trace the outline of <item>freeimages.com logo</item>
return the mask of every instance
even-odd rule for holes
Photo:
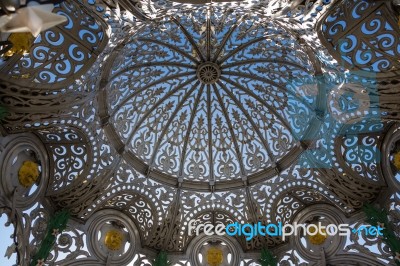
[[[241,223],[236,222],[227,225],[221,224],[216,225],[210,224],[197,224],[197,220],[190,220],[188,226],[189,226],[188,231],[190,237],[194,232],[196,236],[202,233],[209,236],[214,235],[224,236],[222,235],[235,236],[244,236],[248,242],[256,236],[264,236],[281,237],[284,242],[287,237],[294,235],[312,236],[317,234],[331,236],[337,235],[342,236],[348,236],[352,233],[357,234],[363,234],[366,236],[383,236],[383,228],[379,226],[365,225],[352,229],[349,224],[338,224],[340,225],[332,224],[324,225],[319,222],[318,224],[300,224],[296,223],[290,224],[284,224],[280,223],[274,224],[269,224],[265,225],[260,222],[256,223],[257,224]]]

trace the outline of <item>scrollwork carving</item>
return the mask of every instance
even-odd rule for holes
[[[397,59],[400,56],[399,51],[399,31],[396,20],[384,2],[348,0],[350,1],[340,1],[333,7],[331,12],[327,12],[325,16],[321,19],[318,26],[321,30],[319,33],[322,43],[326,45],[331,54],[348,68],[354,70],[363,70],[378,73],[382,76],[387,76],[392,77],[398,75],[400,66]]]

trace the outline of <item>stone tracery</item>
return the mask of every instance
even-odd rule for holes
[[[323,30],[333,26],[337,13],[343,21],[350,21],[344,7],[358,11],[373,9],[380,22],[392,12],[387,4],[362,1],[345,1],[332,3],[328,1],[268,1],[215,3],[190,7],[180,1],[135,2],[126,0],[77,3],[71,0],[59,6],[57,10],[71,18],[71,23],[45,33],[35,41],[35,49],[45,49],[60,66],[33,64],[44,59],[36,53],[2,62],[0,73],[9,75],[1,83],[0,102],[12,110],[1,127],[2,190],[0,203],[13,211],[3,210],[17,228],[19,240],[30,233],[40,240],[40,222],[34,223],[31,228],[23,228],[23,220],[44,220],[55,208],[68,207],[76,219],[58,242],[48,262],[74,266],[74,259],[87,265],[110,261],[116,265],[134,260],[141,265],[148,265],[156,249],[178,253],[172,259],[176,265],[197,265],[199,258],[189,254],[193,250],[204,257],[214,240],[187,236],[186,230],[189,219],[205,223],[295,221],[319,211],[329,219],[336,213],[346,222],[362,223],[362,217],[354,215],[365,200],[374,201],[387,185],[391,184],[390,205],[398,210],[399,175],[390,170],[387,154],[393,154],[398,141],[398,125],[391,120],[398,118],[398,110],[390,96],[399,92],[395,87],[390,88],[380,77],[390,78],[395,85],[398,80],[397,63],[392,60],[398,50],[396,40],[374,45],[374,55],[365,62],[354,60],[356,53],[366,54],[362,44],[346,50],[332,30]],[[278,238],[258,238],[248,243],[243,238],[223,239],[217,240],[226,261],[246,266],[257,261],[255,255],[264,245],[274,250],[282,261],[298,265],[318,261],[319,252],[306,253],[302,239],[292,239],[285,243]],[[42,174],[32,195],[13,194],[7,157],[16,153],[8,143],[25,143],[39,158]],[[346,248],[340,239],[327,239],[343,246],[343,250],[331,251],[351,261],[366,261],[377,256],[379,265],[393,260],[380,240],[353,240]],[[92,217],[97,217],[109,226],[117,222],[123,224],[129,248],[108,258],[102,241],[95,232],[106,230]],[[347,84],[362,103],[368,93],[370,105],[335,118],[329,115],[329,109],[337,111],[356,102],[348,102],[340,84]],[[79,54],[72,51],[77,44],[66,41],[61,44],[70,48],[69,52],[57,50],[62,42],[55,42],[53,37],[63,35],[71,26],[74,31],[67,36],[93,36],[77,40]],[[360,42],[364,34],[382,38],[370,28],[379,23],[361,16],[369,32],[356,28]],[[391,41],[400,35],[390,16],[386,29]],[[28,258],[33,250],[18,246],[20,256]],[[366,253],[366,246],[378,246],[379,254]],[[343,72],[350,62],[356,67],[349,75]],[[75,29],[84,13],[93,15]],[[328,251],[325,258],[332,263],[340,263]],[[35,212],[27,212],[34,202],[40,202]],[[76,61],[66,74],[68,58]],[[355,250],[366,254],[355,259]],[[342,54],[333,47],[342,47],[347,53]],[[382,151],[382,161],[376,157],[376,151]],[[72,256],[66,258],[57,255],[63,252]],[[16,206],[12,202],[13,197],[19,197]],[[82,12],[71,12],[83,6]],[[368,73],[376,76],[369,80]]]

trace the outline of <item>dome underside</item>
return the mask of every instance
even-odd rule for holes
[[[313,68],[306,54],[293,36],[273,21],[259,23],[256,17],[239,17],[234,13],[215,8],[199,8],[178,18],[166,18],[141,31],[128,42],[114,61],[107,88],[109,120],[129,156],[148,166],[147,170],[156,171],[174,179],[182,177],[187,181],[200,182],[208,181],[212,182],[238,180],[273,169],[283,160],[287,160],[299,153],[298,141],[306,131],[314,116],[313,111],[316,105],[316,93],[310,93],[309,86],[300,86],[308,83],[314,85]],[[209,82],[204,81],[197,73],[198,69],[204,69],[204,64],[208,64],[206,71],[221,71]]]
[[[60,234],[46,264],[100,265],[106,261],[114,265],[149,265],[160,249],[169,253],[172,265],[199,265],[205,263],[205,245],[235,242],[224,259],[227,265],[257,265],[255,256],[266,246],[282,264],[315,264],[322,259],[318,247],[309,245],[307,236],[293,236],[289,238],[256,236],[248,241],[245,236],[224,237],[190,234],[190,223],[200,225],[239,224],[291,224],[325,222],[358,226],[369,223],[358,214],[365,202],[378,202],[389,210],[400,209],[400,176],[397,158],[400,150],[399,102],[397,61],[392,59],[399,47],[395,41],[378,45],[384,40],[398,40],[397,16],[393,19],[389,1],[297,1],[264,0],[209,3],[202,7],[162,0],[142,1],[125,0],[113,1],[67,1],[61,4],[61,13],[66,12],[70,22],[41,33],[27,56],[16,55],[2,62],[1,106],[9,113],[2,119],[0,143],[0,161],[4,169],[0,186],[5,222],[11,218],[10,231],[25,231],[9,241],[10,247],[16,246],[22,261],[28,261],[42,239],[41,229],[58,210],[68,210],[72,213],[66,229]],[[329,238],[325,241],[326,261],[347,265],[359,263],[360,253],[368,262],[388,265],[394,261],[384,242],[369,238]],[[123,254],[109,252],[104,245],[105,231],[113,226],[122,229],[130,244],[124,246]],[[32,188],[23,187],[19,178],[19,170],[27,158],[39,166],[40,176]],[[53,58],[45,64],[38,51],[43,49]],[[62,65],[74,65],[74,75],[67,75]],[[47,70],[55,74],[48,83],[43,75]],[[85,59],[75,54],[78,49],[91,56]],[[66,40],[54,42],[52,36],[65,36]],[[24,228],[27,218],[33,226]],[[34,243],[28,247],[17,243]]]

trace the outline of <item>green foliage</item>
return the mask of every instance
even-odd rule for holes
[[[6,117],[7,113],[7,109],[5,107],[1,106],[0,107],[0,120],[4,119]]]
[[[273,255],[271,251],[265,248],[264,247],[261,251],[261,257],[259,261],[261,265],[262,266],[276,266],[278,262],[277,263],[277,258]]]
[[[365,213],[367,218],[367,222],[371,224],[372,225],[377,226],[379,222],[380,223],[388,224],[388,215],[385,209],[380,209],[376,208],[370,204],[364,204],[363,208],[364,212]]]
[[[152,266],[165,266],[172,265],[168,262],[167,253],[164,251],[160,251],[160,252],[157,256],[155,260],[153,261]]]
[[[394,233],[393,229],[393,225],[389,222],[388,218],[388,214],[386,210],[377,208],[369,204],[365,204],[363,207],[364,212],[367,218],[366,221],[372,225],[377,226],[383,224],[384,228],[382,231],[383,235],[382,237],[385,244],[389,247],[395,257],[396,253],[400,255],[400,242]],[[400,266],[400,261],[396,259],[396,265]]]
[[[57,235],[63,231],[66,227],[68,220],[70,216],[69,211],[63,209],[62,211],[55,213],[49,220],[47,227],[46,235],[42,241],[39,249],[32,259],[30,266],[36,266],[38,263],[38,261],[45,261],[50,253],[56,240]]]

